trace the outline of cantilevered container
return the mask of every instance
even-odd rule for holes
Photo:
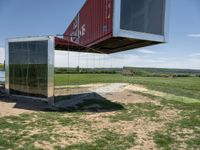
[[[94,52],[107,53],[111,53],[123,51],[136,48],[157,44],[166,42],[168,21],[167,13],[169,0],[87,0],[86,2],[74,19],[67,29],[64,34],[64,39],[68,41],[74,42],[86,47],[97,50]]]

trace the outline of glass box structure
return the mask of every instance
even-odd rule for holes
[[[39,99],[45,100],[52,103],[54,96],[54,37],[29,37],[27,38],[21,38],[11,39],[7,40],[6,55],[6,89],[9,96],[10,96]]]
[[[169,0],[87,0],[79,12],[64,33],[62,38],[52,36],[38,37],[17,38],[8,40],[6,46],[6,88],[8,95],[32,98],[45,100],[52,103],[54,99],[54,50],[58,50],[93,53],[109,54],[123,51],[167,42],[168,32],[168,12]]]

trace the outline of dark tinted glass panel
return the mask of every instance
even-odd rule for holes
[[[165,6],[165,0],[122,0],[121,3],[121,29],[134,31],[141,32],[150,33],[154,34],[163,35],[164,31],[164,26]]]
[[[48,41],[33,41],[29,42],[13,42],[9,43],[9,74],[10,90],[10,94],[35,97],[47,98],[47,71],[48,73],[47,66],[48,68],[47,62],[48,62],[47,58],[48,50]]]

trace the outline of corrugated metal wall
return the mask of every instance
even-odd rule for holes
[[[115,0],[87,0],[86,2],[80,11],[67,29],[64,34],[73,36],[75,37],[65,37],[65,39],[71,40],[71,41],[80,43],[81,45],[88,46],[88,47],[93,45],[99,42],[109,38],[112,36],[113,20],[113,1]]]

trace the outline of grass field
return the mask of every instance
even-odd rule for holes
[[[0,64],[0,70],[3,70],[4,66],[3,64]]]
[[[126,77],[116,74],[77,74],[65,75],[60,74],[55,76],[55,83],[57,86],[71,84],[75,85],[97,83],[123,83],[140,84],[147,88],[148,92],[138,91],[129,91],[127,98],[133,94],[137,98],[131,101],[141,99],[141,102],[133,103],[132,102],[114,101],[107,100],[99,101],[92,99],[78,105],[74,111],[50,112],[46,111],[42,112],[26,113],[16,116],[6,116],[0,117],[0,149],[29,149],[33,150],[40,149],[75,150],[114,150],[137,149],[162,149],[166,150],[173,149],[199,149],[200,145],[200,78],[195,77],[191,78],[165,78],[133,77]],[[101,112],[91,111],[84,111],[85,107],[98,105],[102,110]],[[162,94],[157,93],[159,90]]]

